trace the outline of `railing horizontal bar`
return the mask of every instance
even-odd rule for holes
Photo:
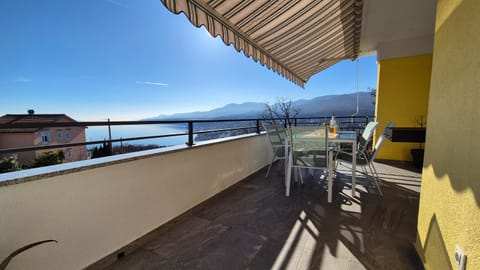
[[[208,119],[186,120],[154,120],[132,121],[94,121],[66,122],[44,123],[10,123],[0,124],[0,129],[19,128],[32,128],[55,127],[76,127],[99,126],[107,126],[136,125],[166,124],[188,124],[188,122],[201,123],[224,122],[238,122],[255,121],[259,120],[262,121],[271,119],[250,118],[246,119],[214,119],[216,120]],[[336,116],[337,119],[357,119],[364,118],[367,116]],[[329,116],[317,116],[313,117],[298,117],[295,119],[326,119],[331,117]],[[278,118],[274,118],[274,120],[283,120]],[[367,117],[373,117],[372,115]]]
[[[251,129],[256,129],[256,126],[249,126],[247,127],[241,127],[231,128],[219,129],[209,130],[195,131],[194,134],[198,134],[211,133],[215,132],[230,131],[236,130]]]

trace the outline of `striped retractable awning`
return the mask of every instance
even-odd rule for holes
[[[274,70],[286,78],[303,87],[310,77],[344,59],[354,59],[358,57],[360,37],[363,0],[161,0],[170,11],[177,14],[183,12],[194,25],[198,27],[204,25],[211,35],[221,37],[226,44],[233,44],[237,51],[243,51],[245,55]]]

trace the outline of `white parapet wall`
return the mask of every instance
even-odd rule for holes
[[[8,269],[82,269],[137,239],[202,202],[236,183],[267,165],[271,158],[271,149],[266,135],[249,135],[221,141],[207,143],[189,148],[183,146],[116,156],[42,168],[0,175],[0,260],[5,257],[13,250],[26,244],[45,239],[57,239],[58,243],[51,243],[36,247],[21,254],[12,261]]]

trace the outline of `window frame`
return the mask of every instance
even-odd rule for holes
[[[72,148],[67,148],[65,152],[66,152],[66,155],[67,159],[72,159],[73,157],[73,152]]]
[[[41,131],[41,144],[43,145],[47,145],[51,143],[50,131],[47,131],[43,130],[45,131]]]
[[[57,129],[56,132],[56,136],[58,140],[62,140],[63,136],[63,130],[59,129]]]
[[[71,138],[71,129],[66,129],[65,132],[64,136],[66,140],[70,140]]]

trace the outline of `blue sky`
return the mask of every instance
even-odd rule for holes
[[[278,98],[307,99],[323,95],[356,92],[356,62],[344,61],[312,77],[303,89],[223,43],[220,39],[214,39],[203,28],[197,29],[182,15],[175,15],[169,12],[159,0],[84,0],[80,1],[48,0],[6,0],[0,2],[0,32],[2,39],[0,43],[0,115],[8,113],[24,113],[31,107],[38,113],[65,113],[78,120],[102,120],[108,118],[115,120],[134,120],[164,114],[212,109],[229,103],[256,102],[272,102]],[[376,86],[377,69],[375,55],[359,59],[360,92]]]

